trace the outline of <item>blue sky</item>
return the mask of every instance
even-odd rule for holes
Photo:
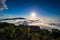
[[[58,0],[7,0],[6,4],[7,4],[8,9],[6,10],[0,11],[0,14],[5,14],[15,16],[23,16],[24,17],[29,15],[31,13],[29,12],[35,11],[37,15],[38,14],[40,16],[48,17],[52,17],[52,18],[56,17],[59,18],[60,16],[60,1]]]

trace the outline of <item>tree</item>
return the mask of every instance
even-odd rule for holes
[[[33,31],[32,35],[32,39],[30,40],[39,40],[40,34],[38,33],[34,33]]]

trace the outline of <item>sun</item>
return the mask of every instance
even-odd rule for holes
[[[40,18],[38,17],[36,12],[31,12],[29,16],[28,15],[27,20],[38,20]]]
[[[35,17],[36,15],[35,11],[34,13],[33,11],[31,14],[31,17]]]

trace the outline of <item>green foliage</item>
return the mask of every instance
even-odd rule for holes
[[[60,40],[60,31],[56,29],[52,29],[52,31],[48,31],[47,29],[41,29],[37,32],[33,31],[35,32],[30,32],[31,30],[29,26],[22,26],[24,25],[15,26],[14,24],[6,23],[0,23],[0,40]],[[36,26],[36,28],[37,28],[37,27]]]

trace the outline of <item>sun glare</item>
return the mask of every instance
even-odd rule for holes
[[[31,14],[32,17],[35,17],[36,15],[35,11],[34,13],[33,11]]]
[[[26,18],[29,20],[38,20],[40,18],[38,17],[36,12],[32,12],[29,14],[31,15]]]

